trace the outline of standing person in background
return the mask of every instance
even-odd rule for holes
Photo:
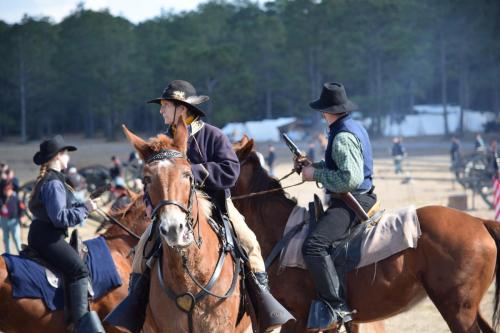
[[[19,190],[19,181],[14,172],[7,164],[2,164],[0,167],[1,176],[0,179],[0,200],[5,200],[3,192],[3,188],[7,183],[11,183],[12,187],[13,185],[13,190],[17,193]]]
[[[113,155],[111,158],[112,166],[109,170],[109,173],[112,180],[115,183],[120,181],[120,179],[123,179],[123,172],[121,162],[117,157]]]
[[[307,156],[309,160],[314,161],[315,159],[315,146],[314,142],[310,142],[308,146]]]
[[[3,188],[3,195],[4,199],[1,203],[1,223],[3,234],[3,240],[6,253],[10,253],[10,236],[12,235],[17,252],[19,253],[21,249],[20,230],[20,217],[21,213],[20,206],[20,202],[16,193],[12,182],[7,182]]]
[[[454,173],[457,179],[459,179],[460,175],[460,171],[462,162],[462,157],[460,140],[455,136],[453,136],[452,139],[452,143],[450,148],[451,168],[450,168]]]
[[[475,151],[479,153],[483,153],[486,152],[486,146],[484,141],[480,133],[477,133],[475,139],[475,144],[474,142],[475,147]]]
[[[404,146],[402,144],[402,138],[398,137],[394,137],[393,140],[393,144],[391,150],[391,154],[393,158],[394,162],[395,172],[396,174],[403,173],[402,165],[404,157],[405,157],[406,153]]]
[[[274,168],[273,170],[274,162],[276,157],[274,145],[270,144],[268,150],[268,154],[266,159],[266,163],[267,163],[269,167],[269,171],[270,175],[274,176]]]

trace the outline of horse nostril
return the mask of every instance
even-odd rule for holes
[[[183,225],[181,222],[179,225],[179,230],[182,230],[183,229]]]
[[[161,225],[160,226],[160,232],[162,235],[166,235],[167,233],[167,231],[165,227]]]

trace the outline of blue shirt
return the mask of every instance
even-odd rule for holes
[[[83,222],[86,218],[88,214],[88,211],[84,204],[76,204],[70,207],[67,207],[66,192],[65,186],[60,180],[50,180],[41,187],[41,200],[44,204],[48,216],[55,227],[63,229],[77,225]]]

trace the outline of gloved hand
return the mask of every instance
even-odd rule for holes
[[[310,166],[312,163],[308,158],[304,156],[302,156],[294,158],[294,169],[296,170],[298,174],[300,174],[303,168],[307,166]]]

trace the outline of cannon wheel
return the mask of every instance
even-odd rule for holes
[[[460,183],[466,188],[471,189],[480,196],[490,209],[493,209],[493,181],[494,171],[486,155],[478,154],[471,157],[464,162],[463,176],[460,180]]]

